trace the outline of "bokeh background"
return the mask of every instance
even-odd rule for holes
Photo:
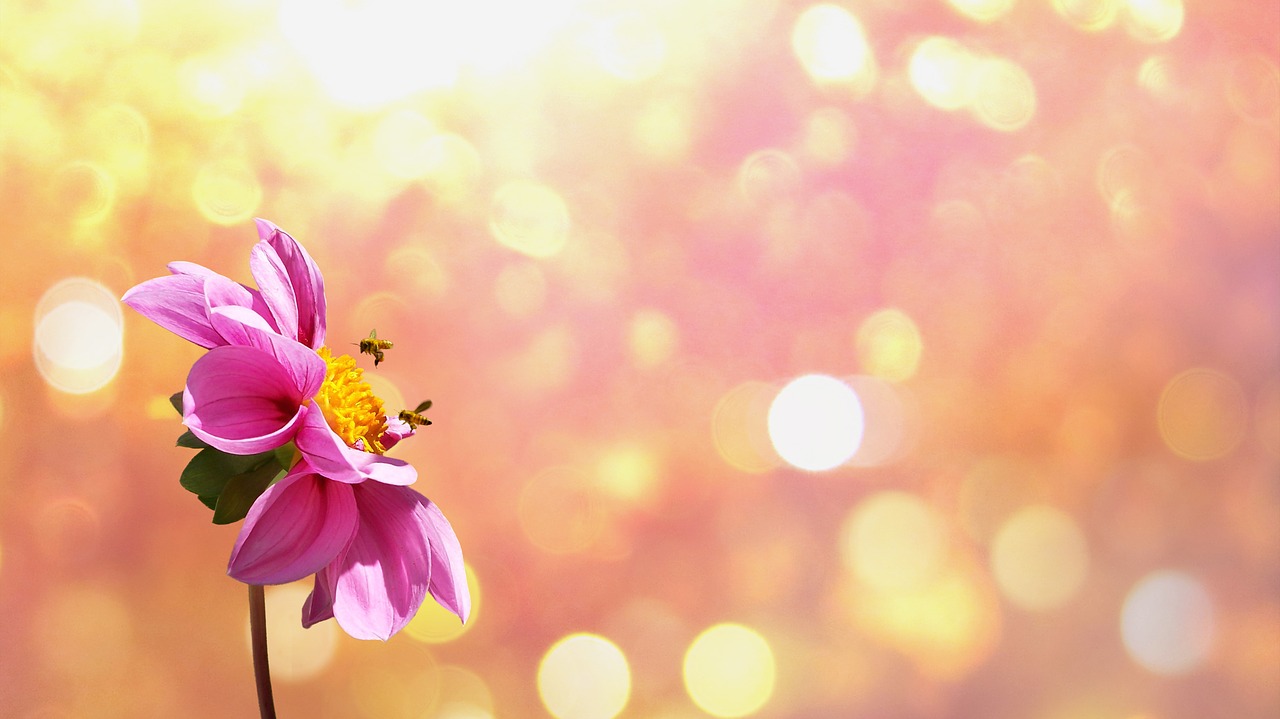
[[[331,621],[304,632],[297,621],[308,583],[270,588],[272,659],[281,716],[396,718],[966,717],[1056,719],[1156,719],[1277,716],[1280,696],[1280,4],[1199,0],[547,0],[540,2],[0,0],[0,689],[0,716],[25,718],[255,716],[244,588],[223,574],[234,536],[176,482],[189,453],[172,445],[182,428],[166,401],[201,352],[119,305],[119,295],[177,258],[198,262],[244,282],[258,215],[299,237],[325,272],[334,348],[376,331],[397,344],[370,380],[394,409],[433,398],[432,426],[395,452],[420,468],[418,488],[445,509],[463,542],[478,609],[465,629],[431,606],[388,644],[350,640]]]

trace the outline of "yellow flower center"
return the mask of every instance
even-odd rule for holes
[[[329,427],[351,447],[380,454],[386,451],[379,441],[385,430],[385,415],[382,400],[374,395],[369,385],[362,378],[363,370],[357,367],[354,358],[345,354],[334,357],[328,347],[320,347],[318,354],[327,364],[325,380],[314,399],[320,407]]]

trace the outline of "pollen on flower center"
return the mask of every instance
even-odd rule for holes
[[[374,395],[368,383],[363,380],[363,370],[357,367],[354,358],[345,354],[334,357],[328,347],[321,347],[318,351],[319,356],[327,362],[325,379],[315,398],[330,428],[351,447],[380,454],[386,451],[380,440],[385,430],[385,415],[382,400]]]

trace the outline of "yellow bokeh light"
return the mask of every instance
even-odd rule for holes
[[[649,309],[643,309],[636,312],[631,321],[628,336],[628,341],[633,363],[640,369],[652,369],[668,361],[675,354],[679,341],[679,335],[677,327],[672,319],[660,311]]]
[[[864,430],[864,417],[862,407],[855,392],[848,384],[830,376],[811,374],[794,379],[780,390],[770,406],[768,414],[768,432],[774,448],[786,462],[798,468],[815,472],[833,469],[851,458],[861,443]]]
[[[1249,411],[1247,398],[1238,382],[1222,372],[1203,368],[1194,368],[1179,374],[1166,385],[1159,400],[1157,415],[1159,431],[1166,444],[1175,453],[1190,460],[1210,460],[1228,455],[1240,444],[1246,432]]]
[[[824,4],[810,6],[798,18],[792,32],[792,47],[805,69],[814,80],[820,82],[842,82],[856,79],[871,69],[872,57],[862,25],[848,10],[833,4]]]
[[[639,446],[624,445],[611,449],[602,456],[596,466],[597,485],[603,492],[617,499],[632,503],[642,503],[653,498],[653,493],[659,477],[659,469],[657,460],[652,453]]]
[[[991,22],[1007,15],[1016,3],[1016,0],[948,0],[949,4],[962,14],[970,18],[984,23]]]
[[[1124,25],[1128,33],[1136,39],[1145,42],[1164,42],[1170,40],[1180,32],[1184,21],[1185,12],[1182,0],[1124,0]]]
[[[1192,671],[1206,659],[1214,642],[1216,630],[1213,604],[1206,590],[1199,581],[1181,572],[1162,570],[1146,575],[1127,595],[1121,612],[1120,627],[1124,646],[1134,660],[1151,672],[1164,675],[1176,675]]]
[[[566,244],[570,226],[570,218],[567,205],[558,193],[545,185],[529,181],[514,181],[504,185],[495,193],[489,225],[491,231],[500,244],[534,258],[548,258],[560,252]]]
[[[859,360],[867,373],[892,382],[900,382],[911,378],[917,370],[922,350],[922,340],[918,329],[910,317],[900,310],[889,308],[877,312],[867,317],[859,327],[856,337],[856,346]]]
[[[272,679],[287,683],[304,682],[321,674],[333,660],[338,642],[339,629],[335,620],[324,621],[305,629],[301,625],[299,611],[311,591],[313,582],[309,579],[287,585],[273,586],[265,588],[266,624]],[[251,648],[249,618],[245,616],[246,657]]]
[[[841,554],[845,565],[865,584],[878,590],[888,591],[917,588],[934,579],[944,564],[947,554],[947,538],[944,524],[936,512],[915,495],[899,491],[887,491],[874,494],[856,506],[844,523],[841,534]]]
[[[422,114],[410,109],[400,109],[383,117],[373,131],[373,149],[379,164],[392,175],[404,179],[416,179],[424,177],[432,168],[434,158],[430,142],[437,133],[435,125]]]
[[[650,102],[641,110],[636,118],[633,134],[637,146],[647,160],[658,162],[675,162],[687,156],[692,140],[692,122],[693,108],[686,98],[678,95],[658,98]]]
[[[647,79],[658,73],[665,60],[667,49],[666,40],[661,30],[646,16],[636,12],[622,14],[602,21],[596,27],[594,46],[598,61],[607,72],[623,80],[636,81]]]
[[[547,650],[539,665],[537,680],[538,692],[547,710],[558,719],[611,719],[619,714],[627,704],[631,689],[631,674],[626,658],[618,647],[607,639],[594,634],[580,633],[564,637]]]
[[[68,216],[81,226],[90,226],[99,224],[109,216],[115,205],[117,193],[117,184],[115,178],[101,166],[88,161],[76,161],[67,164],[58,170],[53,179],[58,202]]]
[[[748,381],[734,387],[717,402],[712,415],[712,435],[718,454],[729,464],[738,470],[750,473],[763,473],[779,465],[781,460],[773,450],[768,432],[767,419],[770,404],[776,393],[776,388],[764,382]]]
[[[977,63],[974,70],[969,108],[979,121],[990,128],[1006,132],[1016,131],[1027,125],[1035,114],[1037,104],[1035,86],[1026,71],[1015,62],[1001,58],[988,58]]]
[[[483,173],[480,155],[473,145],[463,137],[450,133],[442,133],[429,138],[422,150],[421,157],[424,169],[423,182],[444,202],[457,202],[467,198],[475,192]]]
[[[948,680],[957,679],[977,666],[993,651],[1000,632],[1000,615],[994,597],[972,574],[957,567],[947,571],[925,585],[915,589],[851,594],[848,601],[859,627],[868,635],[911,656],[925,675]]]
[[[772,696],[776,677],[775,659],[769,643],[756,631],[740,624],[724,623],[707,628],[692,642],[684,657],[683,672],[685,688],[696,705],[704,711],[717,717],[744,717],[759,711]]]
[[[1024,508],[1008,519],[996,534],[991,547],[991,568],[997,584],[1006,597],[1017,606],[1030,611],[1044,611],[1060,607],[1074,597],[1084,582],[1088,568],[1088,551],[1084,535],[1070,516],[1052,507],[1038,505]]]
[[[188,100],[191,107],[197,115],[205,117],[224,117],[238,111],[248,91],[242,72],[223,59],[210,57],[196,57],[185,61],[178,69],[178,81]]]
[[[471,598],[471,611],[465,624],[453,613],[428,596],[416,614],[405,627],[406,634],[417,641],[430,644],[438,644],[450,642],[462,636],[473,628],[481,615],[481,588],[476,574],[470,565],[466,565],[465,571]]]
[[[920,41],[912,51],[908,66],[908,74],[913,88],[930,104],[943,110],[958,110],[969,102],[971,78],[977,59],[973,53],[958,41],[948,37],[932,36]]]
[[[115,294],[96,282],[85,278],[70,278],[57,283],[46,292],[36,306],[33,351],[36,366],[47,383],[60,391],[72,394],[86,394],[105,387],[116,375],[121,365],[123,352],[123,318]]]
[[[1116,20],[1119,10],[1121,0],[1053,0],[1053,6],[1056,12],[1069,23],[1078,29],[1090,32],[1099,32],[1111,26]]]
[[[211,162],[201,168],[197,174],[192,187],[192,194],[196,207],[205,218],[216,224],[229,226],[238,225],[249,220],[257,210],[262,200],[263,192],[262,187],[252,167],[243,161],[228,159]]]

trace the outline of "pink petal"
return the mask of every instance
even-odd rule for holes
[[[323,278],[315,262],[296,240],[268,221],[257,218],[256,222],[260,238],[272,247],[282,263],[292,287],[298,321],[298,340],[314,349],[324,345],[326,330],[326,303]]]
[[[454,613],[465,623],[470,613],[471,601],[461,546],[451,526],[437,505],[423,498],[427,521],[425,526],[431,551],[431,568],[429,590],[437,602]]]
[[[334,595],[335,589],[331,571],[326,567],[316,573],[312,592],[304,603],[302,613],[302,626],[305,628],[334,617],[333,610]]]
[[[387,451],[404,439],[415,434],[414,429],[411,425],[402,421],[397,417],[392,417],[388,416],[386,419],[385,430],[379,441]]]
[[[259,242],[251,249],[250,264],[251,272],[262,294],[263,299],[282,334],[293,339],[298,339],[298,306],[294,289],[283,262],[274,248],[265,242]]]
[[[261,495],[249,510],[228,563],[228,574],[239,581],[249,584],[278,584],[296,580],[319,571],[343,551],[354,536],[358,526],[358,513],[353,493],[349,485],[329,481],[315,474],[303,463],[298,463],[293,470]]]
[[[128,290],[122,298],[123,302],[160,326],[202,347],[211,348],[225,344],[224,340],[211,325],[207,316],[204,289],[205,278],[199,276],[180,274],[156,278],[139,284]]]
[[[265,320],[248,308],[229,306],[210,309],[210,319],[216,329],[233,344],[255,347],[273,356],[305,399],[315,395],[324,381],[326,365],[317,353],[292,339],[278,334],[265,324]]]
[[[198,437],[217,449],[235,454],[251,454],[276,448],[293,438],[297,427],[307,415],[309,394],[294,381],[294,376],[270,353],[250,346],[225,346],[212,349],[196,361],[188,376],[183,402],[184,423]],[[323,374],[323,360],[311,353],[320,366]]]
[[[168,263],[167,267],[172,274],[179,275],[189,275],[204,278],[219,274],[212,270],[196,263],[185,261],[176,261]]]
[[[393,485],[409,485],[417,480],[417,470],[402,460],[349,447],[328,425],[319,406],[312,402],[310,411],[298,430],[295,442],[299,450],[314,469],[331,480],[353,484],[368,480]]]
[[[416,613],[428,592],[432,567],[428,534],[432,521],[426,509],[426,499],[411,489],[375,483],[366,483],[353,486],[360,515],[360,527],[346,552],[328,571],[337,574],[333,606],[333,613],[339,624],[350,636],[362,639],[387,639],[405,626]]]

